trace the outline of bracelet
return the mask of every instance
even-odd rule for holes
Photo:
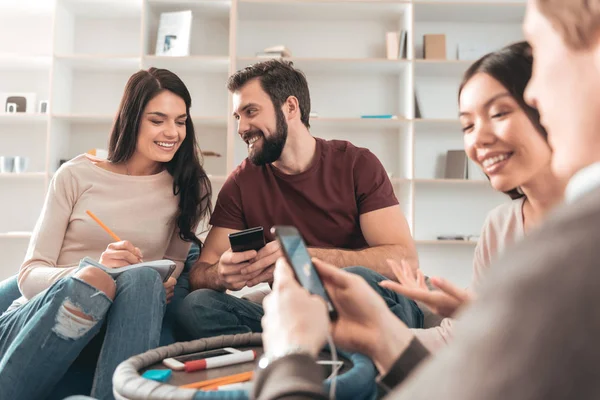
[[[264,354],[260,359],[258,363],[258,367],[263,370],[276,361],[287,356],[294,355],[306,355],[312,358],[314,358],[310,351],[305,348],[301,346],[292,346],[281,352],[274,353],[268,354]]]

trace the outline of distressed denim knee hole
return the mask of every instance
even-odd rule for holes
[[[55,320],[55,324],[52,330],[56,335],[65,340],[77,340],[83,336],[99,322],[94,317],[90,315],[90,319],[84,318],[74,314],[74,313],[68,309],[74,309],[83,312],[80,307],[73,303],[69,298],[65,298],[62,304],[59,308]]]

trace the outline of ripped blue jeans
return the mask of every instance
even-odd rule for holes
[[[99,355],[91,395],[99,399],[113,399],[112,386],[112,375],[118,364],[130,357],[158,346],[165,305],[165,294],[158,272],[143,268],[121,274],[116,280],[116,295],[113,301],[89,284],[74,277],[62,279],[18,309],[0,315],[0,399],[43,399],[49,394],[81,352],[101,330],[104,335]],[[75,316],[67,308],[80,310],[92,320]]]

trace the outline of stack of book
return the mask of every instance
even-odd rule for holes
[[[256,54],[256,57],[261,58],[275,58],[292,57],[290,50],[283,45],[279,45],[277,46],[269,47],[264,49],[263,51]]]

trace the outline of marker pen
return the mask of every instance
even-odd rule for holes
[[[190,361],[184,363],[184,368],[186,372],[191,372],[231,365],[248,362],[252,361],[256,359],[256,352],[253,350],[242,351],[242,352],[207,358],[205,359]]]

